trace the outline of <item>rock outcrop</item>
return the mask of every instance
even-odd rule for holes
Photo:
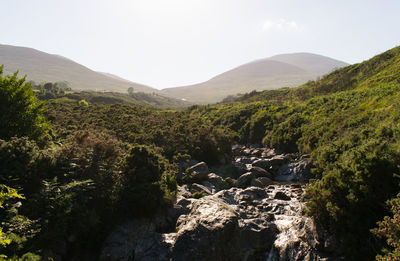
[[[239,170],[239,176],[235,182],[228,182],[215,173],[206,173],[209,168],[202,162],[190,168],[191,173],[202,176],[202,183],[187,184],[179,187],[176,204],[169,214],[150,220],[133,220],[119,226],[109,235],[100,256],[100,260],[183,260],[269,260],[328,260],[325,252],[332,250],[332,238],[318,230],[312,219],[304,215],[304,195],[305,183],[293,183],[293,181],[305,181],[308,176],[310,162],[308,158],[293,154],[276,154],[275,150],[237,145],[233,147],[233,163]],[[201,192],[202,198],[194,198],[192,194]],[[290,183],[277,183],[276,180],[290,181]],[[248,171],[241,173],[243,169]]]

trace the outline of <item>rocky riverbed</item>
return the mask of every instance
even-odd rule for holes
[[[234,156],[232,164],[235,169],[234,177],[225,179],[218,175],[210,172],[207,165],[203,162],[192,165],[182,175],[189,183],[179,187],[176,204],[165,215],[156,217],[152,220],[131,220],[117,227],[108,237],[101,254],[100,260],[260,260],[337,260],[331,257],[335,247],[335,239],[316,227],[312,219],[304,215],[304,191],[310,172],[310,159],[305,155],[279,153],[275,150],[256,146],[236,145],[232,147]]]

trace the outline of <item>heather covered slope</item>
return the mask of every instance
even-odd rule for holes
[[[313,174],[316,179],[308,189],[308,214],[314,216],[321,225],[336,235],[342,251],[348,258],[369,260],[377,254],[383,245],[370,230],[377,226],[376,222],[388,214],[385,202],[399,193],[400,138],[400,47],[396,47],[365,62],[341,68],[317,81],[292,89],[282,89],[250,94],[242,97],[236,102],[213,106],[200,106],[192,107],[192,113],[202,115],[213,121],[217,125],[227,126],[236,132],[241,142],[262,142],[266,145],[286,151],[298,151],[311,155],[314,167]],[[381,231],[388,227],[388,223],[383,223]],[[398,241],[394,240],[390,244],[395,247]],[[391,226],[391,235],[397,233]]]
[[[254,61],[240,66],[216,76],[208,81],[198,84],[181,87],[163,89],[162,93],[170,97],[181,98],[197,103],[213,103],[218,102],[227,96],[236,94],[249,92],[253,90],[260,90],[275,89],[283,87],[295,87],[309,80],[312,80],[335,69],[346,65],[346,63],[322,56],[313,54],[302,53],[296,54],[288,54],[275,56],[268,58]]]
[[[118,92],[126,92],[129,87],[133,87],[137,91],[152,93],[157,91],[156,89],[136,83],[131,82],[90,70],[90,69],[64,57],[57,55],[53,55],[30,48],[12,46],[8,45],[0,45],[0,65],[4,64],[4,74],[11,74],[18,70],[20,75],[27,75],[27,80],[32,80],[37,83],[46,82],[67,82],[70,87],[75,90],[85,90],[100,91],[104,90]]]

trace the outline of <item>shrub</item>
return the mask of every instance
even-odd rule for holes
[[[167,202],[165,200],[170,199],[172,194],[176,192],[176,182],[175,178],[176,170],[169,164],[167,160],[148,146],[132,146],[129,150],[125,159],[121,181],[120,203],[119,210],[126,214],[133,216],[150,216],[156,214]]]
[[[390,209],[392,216],[385,216],[383,220],[378,223],[378,227],[371,231],[381,238],[385,238],[389,248],[383,249],[384,255],[378,255],[376,260],[389,261],[400,260],[400,194],[398,194],[397,197],[387,201],[387,205],[391,208]]]

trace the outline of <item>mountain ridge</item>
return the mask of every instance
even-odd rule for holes
[[[136,83],[126,80],[119,79],[94,71],[89,68],[61,55],[55,54],[51,54],[37,50],[33,48],[8,45],[0,45],[0,64],[4,64],[4,71],[6,75],[19,70],[20,75],[27,75],[27,80],[31,80],[37,82],[52,82],[63,81],[68,83],[73,90],[101,90],[122,92],[126,92],[129,87],[133,87],[137,91],[150,93],[159,91],[146,85]]]
[[[230,95],[249,92],[255,90],[262,91],[260,90],[277,89],[283,87],[294,87],[302,84],[310,80],[314,80],[318,77],[330,72],[338,68],[348,65],[347,63],[324,56],[310,53],[293,53],[291,54],[282,54],[249,62],[217,75],[207,81],[196,84],[178,87],[166,88],[161,90],[161,93],[167,96],[186,100],[197,103],[215,103],[220,101]]]

